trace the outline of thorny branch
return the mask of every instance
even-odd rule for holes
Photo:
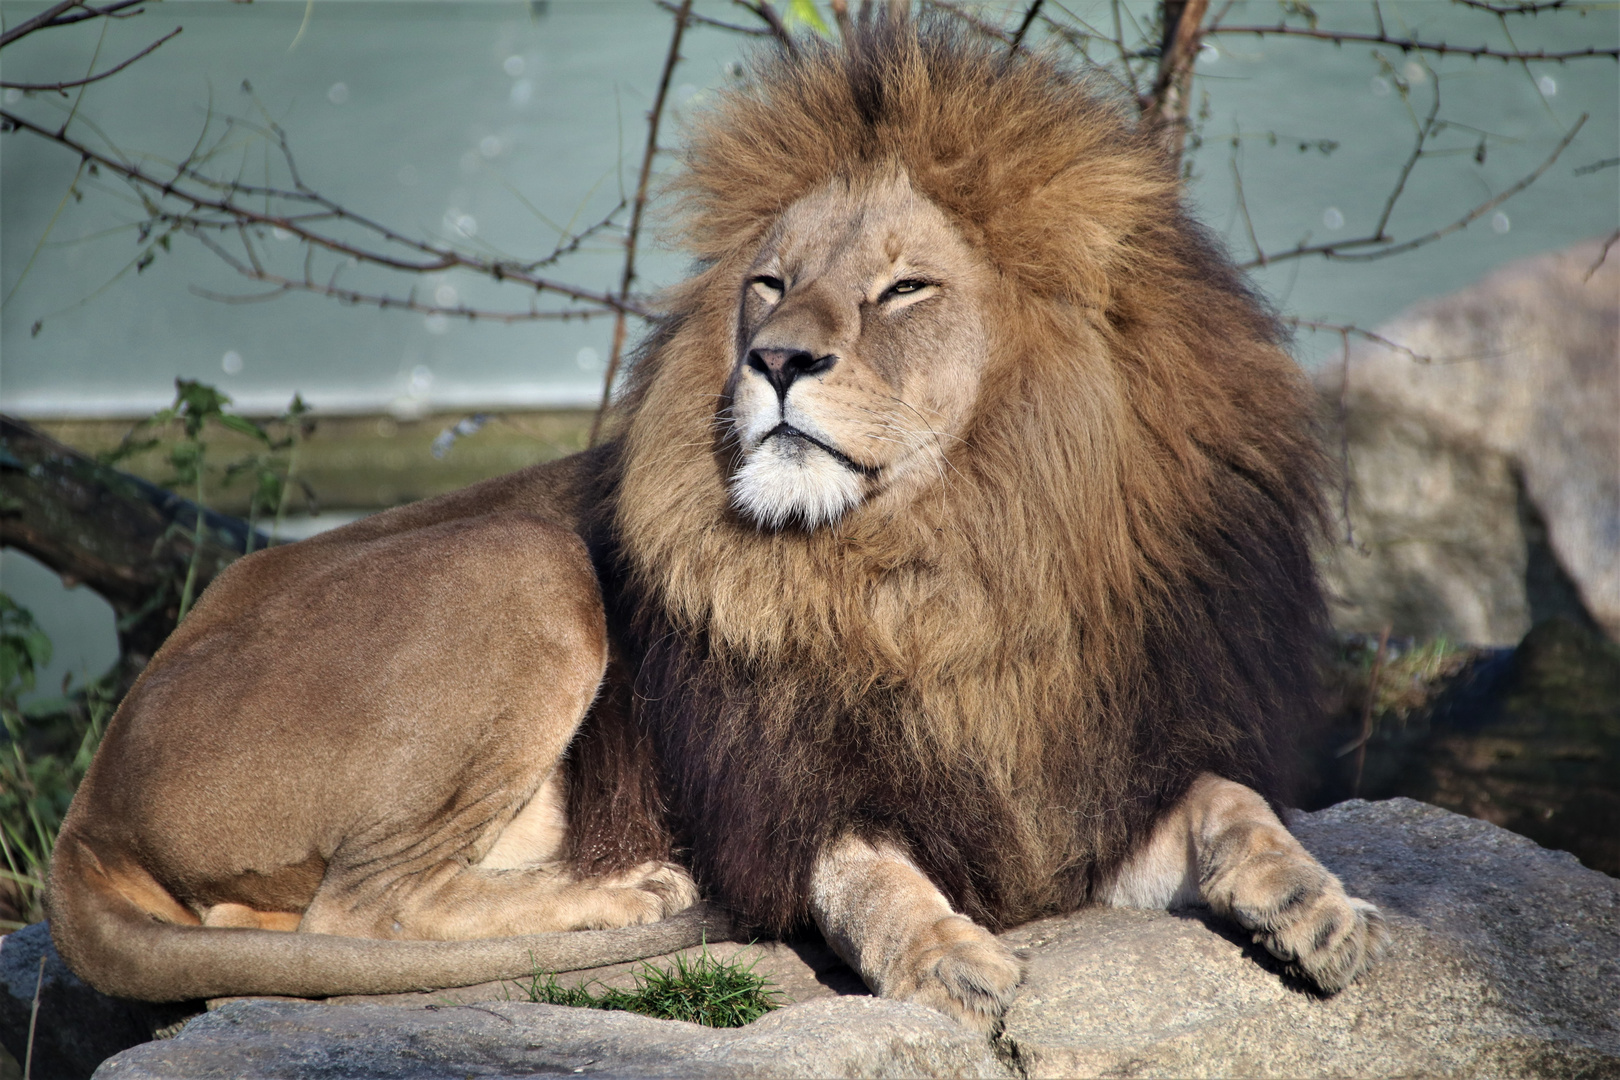
[[[0,81],[0,87],[31,92],[64,92],[68,89],[88,85],[112,76],[153,52],[162,45],[182,32],[182,27],[176,27],[174,30],[120,63],[99,73],[79,79],[47,84],[16,83]]]
[[[1209,27],[1207,34],[1271,36],[1292,36],[1332,42],[1339,45],[1347,43],[1362,43],[1388,46],[1404,52],[1425,52],[1435,54],[1497,59],[1507,62],[1562,62],[1593,57],[1605,57],[1620,60],[1620,48],[1602,48],[1592,45],[1585,49],[1561,52],[1502,50],[1485,46],[1460,46],[1391,36],[1381,29],[1374,33],[1321,29],[1279,23],[1271,26],[1244,26],[1222,25]]]
[[[635,277],[635,261],[640,227],[647,200],[651,175],[658,149],[659,129],[673,73],[680,60],[680,48],[692,6],[692,0],[683,0],[676,14],[670,44],[649,118],[648,134],[629,226],[625,240],[625,257],[620,289],[618,295],[621,300],[627,299]],[[601,401],[589,433],[588,445],[596,445],[611,397],[612,389],[621,361],[626,334],[626,309],[621,307],[616,318],[609,359],[604,377]],[[769,12],[769,5],[761,1],[760,7]]]

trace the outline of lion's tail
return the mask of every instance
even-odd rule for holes
[[[460,986],[636,960],[727,937],[732,929],[725,915],[701,905],[659,922],[626,928],[459,941],[389,941],[265,930],[213,928],[160,921],[122,891],[88,851],[72,842],[59,844],[53,862],[49,907],[53,942],[69,966],[90,985],[109,995],[157,1002],[245,995],[281,995],[305,997],[404,992]]]

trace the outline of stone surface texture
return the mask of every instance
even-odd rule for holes
[[[1511,645],[1545,617],[1582,608],[1610,637],[1620,641],[1620,248],[1599,263],[1603,243],[1593,242],[1512,264],[1455,294],[1423,302],[1377,332],[1426,359],[1364,341],[1351,348],[1346,383],[1339,364],[1327,364],[1318,377],[1323,394],[1336,404],[1342,395],[1349,450],[1350,518],[1356,546],[1340,545],[1326,573],[1337,597],[1335,621],[1343,629],[1375,633],[1388,621],[1397,635],[1438,636],[1478,644]]]
[[[476,1005],[460,992],[434,1003],[415,996],[384,1004],[238,1000],[190,1022],[176,1038],[136,1046],[104,1063],[96,1076],[189,1078],[515,1076],[556,1073],[626,1077],[927,1076],[1620,1076],[1620,882],[1505,830],[1409,800],[1350,802],[1293,820],[1297,834],[1355,893],[1382,906],[1392,934],[1392,949],[1380,965],[1349,989],[1327,1000],[1305,990],[1242,933],[1199,914],[1094,909],[1017,928],[1005,937],[1027,957],[1028,973],[1001,1037],[992,1043],[964,1032],[930,1010],[861,995],[817,950],[776,946],[759,950],[759,971],[776,973],[803,998],[744,1029],[722,1031],[629,1015],[498,1000]]]
[[[36,1080],[89,1076],[104,1059],[128,1047],[150,1040],[197,1012],[197,1007],[153,1005],[106,997],[80,981],[57,956],[45,923],[39,923],[0,938],[0,1042],[20,1065],[27,1058],[29,1025],[37,987],[39,1000],[33,1043],[32,1078]]]

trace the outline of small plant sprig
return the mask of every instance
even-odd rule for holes
[[[781,994],[768,979],[753,970],[758,958],[745,962],[738,959],[725,960],[712,955],[705,946],[694,959],[678,954],[669,968],[660,968],[646,962],[634,975],[635,987],[629,990],[605,987],[598,993],[585,986],[571,987],[560,985],[555,974],[536,971],[528,985],[520,985],[531,1002],[637,1013],[655,1018],[680,1020],[716,1027],[741,1027],[782,1006]]]
[[[115,464],[130,456],[159,448],[164,442],[162,435],[149,433],[179,423],[181,434],[167,452],[172,473],[164,482],[167,487],[191,490],[198,510],[192,538],[192,552],[181,591],[178,619],[183,621],[195,598],[195,586],[202,550],[209,443],[205,436],[211,424],[250,438],[257,444],[253,452],[224,466],[222,483],[229,485],[247,477],[254,484],[249,501],[249,528],[245,554],[252,554],[261,517],[274,511],[271,543],[275,541],[283,521],[292,484],[299,484],[312,504],[315,493],[296,476],[299,448],[313,429],[308,407],[297,393],[283,414],[263,423],[226,411],[232,399],[214,386],[199,381],[177,378],[174,404],[138,422],[116,449],[102,456],[104,464]]]

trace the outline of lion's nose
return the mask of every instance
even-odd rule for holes
[[[819,357],[805,350],[782,348],[758,348],[749,350],[746,361],[748,367],[764,375],[775,389],[779,397],[784,398],[791,384],[800,376],[821,374],[836,364],[836,357],[830,353]]]

